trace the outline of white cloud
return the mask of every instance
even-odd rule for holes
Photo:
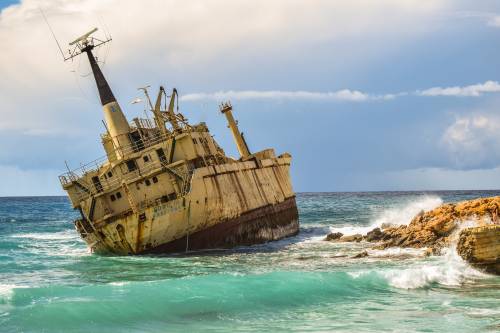
[[[212,100],[221,101],[231,99],[239,100],[254,99],[280,99],[303,100],[326,100],[349,101],[358,102],[372,100],[386,100],[395,98],[395,95],[391,94],[385,95],[375,95],[367,94],[357,90],[344,89],[332,92],[289,91],[257,91],[253,90],[241,91],[221,91],[213,93],[195,93],[182,95],[180,100],[187,101]]]
[[[500,27],[500,15],[499,15],[494,12],[478,11],[457,11],[453,13],[452,13],[451,17],[453,18],[464,19],[478,19],[482,21],[488,25],[488,26],[495,27],[495,28]]]
[[[500,15],[496,15],[491,17],[490,17],[488,21],[488,24],[493,27],[500,27]]]
[[[398,97],[411,95],[415,96],[436,97],[442,96],[447,97],[479,97],[486,93],[500,93],[500,82],[490,80],[483,83],[465,86],[441,87],[433,87],[428,89],[411,92],[405,92],[381,94],[375,94],[364,92],[357,90],[346,89],[330,92],[296,91],[284,91],[274,90],[266,91],[248,90],[238,91],[232,90],[209,93],[205,92],[186,94],[182,95],[181,99],[185,101],[213,100],[220,101],[230,99],[242,100],[249,99],[271,99],[312,100],[326,100],[349,101],[358,102],[380,100],[392,100]]]
[[[247,2],[214,0],[210,1],[152,0],[142,1],[108,0],[22,0],[20,4],[5,8],[0,14],[0,39],[4,46],[0,54],[0,116],[3,128],[42,131],[57,128],[72,129],[81,127],[81,122],[61,118],[62,114],[72,112],[76,102],[59,103],[56,108],[50,100],[66,96],[81,97],[81,93],[68,70],[75,69],[80,73],[88,72],[85,59],[63,64],[59,52],[39,11],[42,7],[64,50],[68,42],[94,26],[99,26],[101,38],[103,28],[107,28],[114,36],[105,72],[110,71],[111,82],[116,94],[126,89],[134,91],[138,85],[176,77],[175,85],[181,85],[188,80],[195,81],[198,76],[216,77],[220,68],[226,63],[235,68],[248,68],[249,64],[240,61],[251,53],[266,54],[270,62],[282,62],[290,55],[300,54],[302,48],[361,38],[403,38],[427,32],[430,26],[422,23],[429,15],[448,6],[447,1],[391,0],[373,1],[369,0],[339,1],[316,0],[308,1],[284,0],[267,1],[259,0]],[[83,97],[88,99],[86,106],[100,112],[92,80],[80,78],[84,90],[92,91]],[[369,100],[362,92],[346,90],[335,92],[336,98],[346,100]],[[237,74],[228,80],[229,87],[243,81]],[[127,101],[137,96],[127,95]]]
[[[500,159],[500,152],[497,147],[500,147],[500,117],[496,115],[486,114],[476,114],[478,115],[463,116],[457,117],[454,122],[444,131],[441,143],[450,156],[454,166],[458,168],[476,168],[497,166]]]
[[[431,88],[421,91],[417,91],[416,94],[422,96],[460,96],[464,97],[469,96],[480,96],[485,93],[500,92],[500,84],[496,81],[491,81],[491,80],[483,83],[460,87],[462,86],[446,87],[435,87]]]

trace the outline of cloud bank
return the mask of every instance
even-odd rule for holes
[[[240,100],[255,99],[280,99],[303,100],[326,100],[349,101],[357,102],[375,100],[386,100],[395,98],[395,95],[388,94],[386,95],[374,95],[361,92],[357,90],[344,89],[339,91],[329,92],[293,91],[276,91],[278,90],[264,91],[249,90],[243,91],[236,91],[232,90],[228,91],[221,91],[213,93],[195,93],[182,95],[180,100],[187,101],[212,100],[218,101],[232,99]]]
[[[428,89],[409,92],[390,93],[381,95],[363,92],[356,90],[344,89],[331,92],[295,91],[281,91],[275,90],[265,91],[249,90],[237,91],[233,90],[210,93],[197,93],[185,94],[181,96],[181,100],[186,101],[195,101],[208,100],[221,101],[230,99],[241,100],[248,100],[252,99],[263,100],[267,99],[312,100],[361,102],[372,101],[383,101],[392,100],[398,97],[405,96],[420,96],[435,97],[439,96],[456,97],[479,97],[486,93],[496,93],[500,92],[500,82],[490,80],[483,83],[465,86],[441,87],[433,87]]]
[[[461,87],[459,86],[441,88],[443,87],[435,87],[421,91],[417,91],[417,95],[426,96],[452,96],[467,97],[471,96],[476,97],[483,95],[485,93],[496,93],[500,92],[500,86],[499,82],[490,80],[483,83]]]
[[[38,8],[43,9],[63,48],[66,49],[68,42],[95,26],[99,26],[98,36],[106,29],[114,35],[105,71],[115,92],[126,91],[135,93],[135,86],[167,79],[185,85],[183,91],[197,91],[189,86],[198,86],[200,74],[213,86],[221,72],[229,68],[246,69],[258,54],[278,64],[300,53],[302,49],[372,36],[397,39],[427,33],[428,25],[416,23],[427,19],[429,15],[448,6],[447,1],[391,0],[372,1],[368,0],[340,1],[316,0],[307,1],[289,0],[264,1],[258,0],[248,2],[215,0],[210,1],[150,0],[141,1],[107,0],[21,0],[21,4],[8,7],[0,12],[0,39],[4,47],[0,53],[0,113],[2,129],[41,132],[56,128],[68,130],[81,128],[82,119],[61,116],[76,104],[85,104],[84,108],[98,107],[94,83],[68,72],[74,70],[78,75],[90,72],[84,58],[63,64],[60,55]],[[312,94],[316,98],[337,99],[354,101],[378,99],[353,90],[341,90],[330,94]],[[237,73],[226,83],[231,87],[245,81]],[[60,99],[68,96],[81,99],[80,103],[71,103]],[[10,111],[22,107],[24,113]],[[100,58],[104,59],[106,49],[102,49]],[[248,92],[242,95],[262,95]],[[186,98],[200,99],[200,95]],[[43,115],[38,109],[44,105]],[[128,94],[127,100],[136,97]]]
[[[500,152],[498,148],[500,145],[500,117],[494,113],[477,112],[471,115],[464,115],[458,116],[452,124],[445,129],[441,140],[441,144],[448,153],[455,168],[462,169],[487,168],[499,166],[497,160],[500,160]]]

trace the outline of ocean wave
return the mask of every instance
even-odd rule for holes
[[[391,269],[376,271],[375,273],[384,278],[390,286],[402,289],[414,289],[428,287],[435,284],[450,287],[457,287],[469,282],[489,276],[477,270],[476,270],[469,265],[458,255],[454,246],[444,250],[444,255],[415,263],[411,267],[404,269]],[[374,271],[352,272],[350,275],[357,278],[366,274],[372,274]],[[395,249],[391,251],[398,252]]]
[[[42,233],[28,233],[16,234],[10,236],[13,238],[29,239],[40,240],[70,240],[77,239],[79,238],[77,234],[72,230],[65,230],[63,231],[50,233],[46,232]]]
[[[331,232],[340,232],[346,235],[365,234],[370,231],[385,224],[388,225],[408,225],[415,216],[422,211],[428,211],[440,206],[444,201],[438,196],[425,195],[399,206],[386,209],[379,214],[374,220],[373,223],[367,226],[362,226],[348,225],[340,227],[330,227]]]
[[[14,293],[14,289],[19,288],[25,288],[27,287],[13,284],[1,284],[0,282],[0,304],[8,302],[10,300]]]

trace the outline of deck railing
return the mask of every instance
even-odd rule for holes
[[[83,201],[90,197],[103,192],[109,192],[121,187],[123,183],[128,183],[134,180],[145,176],[161,169],[169,169],[167,170],[181,179],[181,192],[179,195],[184,196],[189,190],[189,185],[193,170],[183,170],[180,168],[174,168],[166,166],[165,164],[159,161],[153,161],[146,166],[127,173],[120,176],[117,175],[101,181],[100,186],[96,187],[95,184],[90,184],[79,179],[73,179],[73,182],[77,183],[81,186],[77,186],[78,198],[79,201]]]
[[[79,179],[83,177],[86,173],[90,172],[94,172],[98,170],[104,163],[108,161],[107,155],[100,157],[73,170],[71,170],[59,176],[60,181],[63,186]],[[144,149],[155,145],[170,138],[172,135],[166,135],[159,133],[156,135],[148,138],[139,142],[133,143],[123,147],[119,147],[115,149],[115,153],[125,156],[140,151]]]

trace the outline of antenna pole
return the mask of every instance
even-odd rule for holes
[[[39,7],[39,11],[40,11],[51,33],[57,45],[63,59],[65,61],[67,60],[64,55],[64,52],[63,52],[61,47],[56,37],[54,32],[49,23],[41,7]]]

